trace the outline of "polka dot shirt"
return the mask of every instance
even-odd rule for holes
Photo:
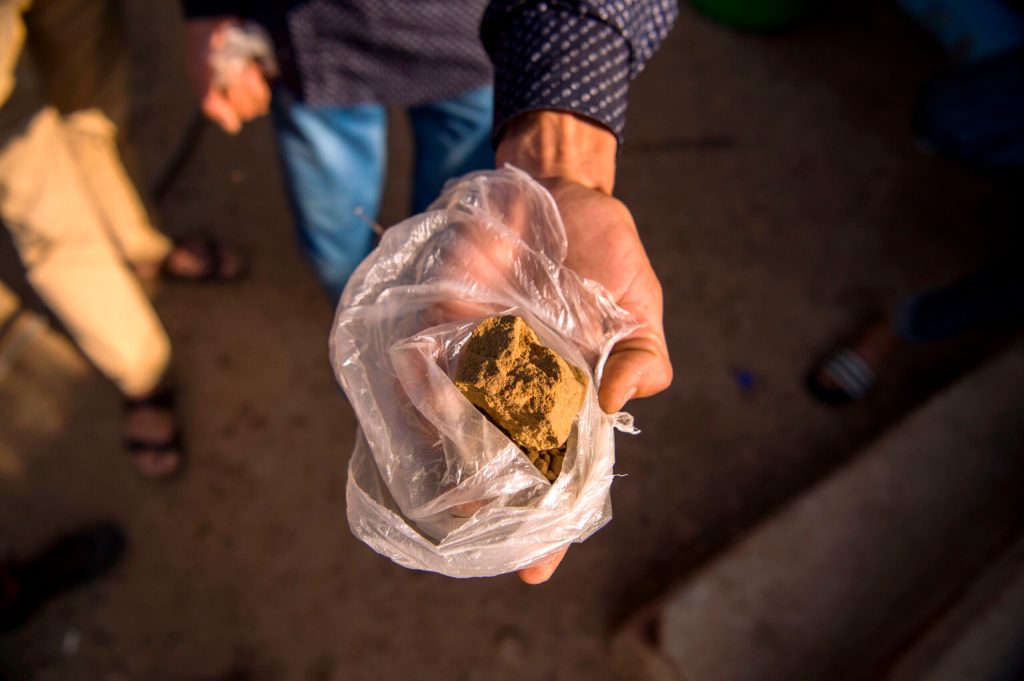
[[[531,110],[554,109],[577,113],[608,127],[622,139],[629,81],[640,71],[668,33],[678,14],[674,0],[293,0],[184,0],[187,16],[241,16],[263,23],[275,42],[284,84],[310,105],[343,106],[368,102],[409,105],[451,97],[487,84],[495,79],[495,133],[513,116]]]
[[[676,21],[678,9],[674,0],[613,0],[524,2],[520,0],[496,0],[487,7],[481,27],[481,36],[495,68],[495,133],[499,134],[502,125],[518,113],[534,110],[553,109],[573,112],[603,124],[621,138],[624,125],[629,81],[642,70]]]

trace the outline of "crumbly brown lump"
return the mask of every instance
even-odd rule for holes
[[[565,443],[583,403],[588,379],[584,372],[568,363],[552,350],[542,345],[536,334],[520,316],[505,315],[487,318],[477,326],[460,354],[455,383],[467,398],[501,427],[524,451],[538,469],[551,481],[560,472]]]
[[[526,450],[525,454],[539,471],[543,475],[551,482],[555,481],[561,472],[566,450],[565,444],[562,447],[549,449],[544,451]]]

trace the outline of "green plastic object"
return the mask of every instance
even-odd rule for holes
[[[738,28],[757,31],[775,31],[787,28],[797,23],[806,16],[815,0],[693,0],[695,5],[703,12],[714,19]]]

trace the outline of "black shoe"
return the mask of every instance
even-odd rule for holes
[[[0,567],[0,631],[11,631],[23,625],[34,612],[55,596],[93,581],[102,576],[112,568],[123,554],[126,541],[123,532],[115,525],[104,523],[77,531],[58,538],[52,545],[30,560]]]

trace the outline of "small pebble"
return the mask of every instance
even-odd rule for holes
[[[61,653],[66,656],[73,656],[80,650],[82,641],[81,633],[77,630],[73,628],[66,631],[60,642]]]
[[[505,627],[496,634],[494,644],[495,656],[501,665],[509,669],[521,668],[527,664],[530,656],[531,640],[529,635],[514,627]],[[491,678],[490,675],[482,678]]]
[[[734,373],[735,381],[742,392],[746,392],[756,387],[757,381],[756,375],[751,371],[744,369],[737,369]]]
[[[539,472],[548,480],[553,483],[557,480],[561,473],[567,448],[567,444],[560,447],[538,450],[522,447],[523,452]]]

